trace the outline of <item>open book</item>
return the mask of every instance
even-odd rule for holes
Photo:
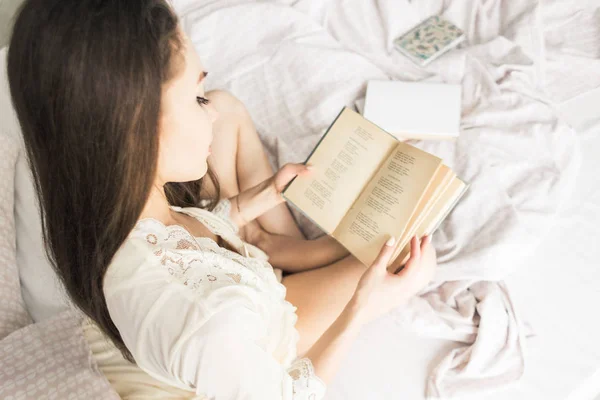
[[[314,165],[315,171],[311,176],[297,176],[283,191],[284,198],[342,244],[366,266],[372,263],[389,237],[393,235],[397,238],[394,255],[389,265],[390,272],[395,272],[405,264],[410,255],[410,240],[415,234],[419,237],[433,233],[465,192],[469,185],[461,180],[437,157],[397,139],[349,108],[344,107],[308,157],[306,163]]]

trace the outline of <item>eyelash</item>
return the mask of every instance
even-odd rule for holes
[[[197,95],[196,99],[199,105],[204,106],[202,105],[206,105],[210,103],[210,100],[206,98],[198,96]]]

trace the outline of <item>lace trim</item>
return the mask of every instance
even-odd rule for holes
[[[239,233],[239,227],[231,219],[231,207],[232,209],[231,203],[228,199],[224,198],[219,201],[216,205],[211,212],[221,218],[225,222],[229,225],[229,226],[236,234]]]
[[[268,261],[268,257],[259,249],[247,244],[255,256],[245,257],[234,251],[219,246],[213,239],[206,237],[194,237],[185,227],[178,225],[166,225],[154,218],[145,218],[137,222],[132,234],[152,245],[152,252],[173,279],[183,283],[186,287],[200,294],[209,292],[225,285],[242,285],[254,288],[277,302],[282,302],[288,316],[287,325],[291,336],[290,344],[295,350],[299,339],[299,333],[295,326],[297,319],[296,308],[285,299],[286,288],[277,278],[274,270]],[[196,208],[184,209],[177,207],[171,207],[197,219],[215,234],[220,236],[236,247],[237,242],[244,242],[228,228],[223,219],[206,210]],[[296,352],[290,352],[281,359],[282,364],[289,365],[296,357]]]
[[[288,374],[293,378],[293,394],[298,395],[303,394],[302,398],[305,398],[309,400],[318,400],[324,397],[326,390],[326,386],[324,382],[315,375],[313,364],[308,358],[302,358],[294,361],[288,369]]]
[[[226,283],[240,284],[256,288],[262,292],[273,293],[274,288],[277,297],[285,297],[285,287],[278,281],[273,269],[266,259],[251,257],[246,257],[236,252],[220,246],[212,239],[207,237],[194,237],[185,227],[178,225],[165,225],[160,221],[153,218],[145,218],[137,222],[135,230],[148,243],[154,247],[153,253],[160,261],[161,265],[166,268],[171,276],[184,283],[184,285],[201,293],[208,289],[219,287]],[[229,241],[241,242],[232,244],[236,247],[243,242],[231,232],[225,232],[222,226],[217,226],[221,219],[211,221],[208,216],[200,215],[178,207],[171,207],[177,211],[181,211],[198,219],[214,233]],[[265,285],[270,286],[269,291]]]
[[[235,248],[241,254],[246,257],[268,260],[269,256],[259,248],[249,243],[244,242],[238,235],[238,227],[228,218],[224,218],[220,215],[215,214],[206,210],[194,207],[186,208],[177,207],[173,206],[172,209],[176,211],[193,217],[199,220],[211,231],[224,239]],[[223,212],[228,213],[227,209],[231,209],[231,204],[228,199],[224,199],[218,204],[223,204],[220,207]]]
[[[194,237],[185,228],[178,225],[172,225],[166,226],[156,219],[146,219],[139,225],[141,235],[145,241],[154,247],[153,255],[159,259],[161,265],[166,268],[170,275],[179,280],[192,289],[202,292],[210,287],[221,286],[224,282],[247,285],[264,291],[263,283],[270,284],[279,283],[271,269],[262,260],[245,257],[231,250],[221,247],[211,238],[203,237]]]

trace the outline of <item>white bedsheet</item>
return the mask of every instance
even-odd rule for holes
[[[504,2],[491,0],[414,2],[385,0],[356,2],[331,1],[284,1],[272,2],[175,0],[175,5],[211,77],[206,87],[226,88],[238,96],[248,107],[274,164],[303,160],[340,108],[363,96],[367,79],[438,80],[463,84],[463,118],[461,137],[457,143],[415,142],[417,146],[438,155],[463,178],[473,186],[434,237],[440,266],[436,281],[463,279],[502,280],[511,272],[535,271],[539,258],[525,258],[556,232],[549,225],[572,191],[580,161],[575,134],[559,119],[551,104],[571,98],[600,84],[600,75],[592,73],[599,67],[596,45],[598,4],[581,2],[567,5],[563,2]],[[414,339],[423,346],[409,345],[411,350],[422,349],[416,360],[409,361],[403,347],[414,335],[403,330],[399,320],[423,329],[422,313],[398,313],[364,329],[374,335],[362,344],[366,346],[362,359],[349,360],[330,388],[328,398],[414,398],[422,398],[424,379],[452,343],[419,337]],[[449,54],[422,70],[391,50],[391,40],[425,17],[440,12],[466,30],[470,46]],[[535,284],[527,284],[522,294],[530,305],[544,275],[541,271]],[[442,327],[445,320],[432,314],[424,321]],[[461,327],[476,333],[475,319],[466,319]],[[400,376],[411,376],[420,382],[403,382]],[[556,354],[556,348],[543,348],[544,355]],[[377,362],[364,362],[366,356],[377,356]],[[556,261],[557,254],[543,254]],[[352,351],[360,351],[360,340]],[[560,391],[548,390],[551,397]],[[534,349],[539,339],[531,340]],[[456,327],[445,332],[456,333]]]
[[[493,395],[479,397],[491,400],[590,400],[600,393],[600,318],[597,310],[600,305],[600,248],[597,241],[600,236],[600,156],[600,88],[560,105],[559,110],[577,130],[582,141],[583,164],[574,195],[564,210],[557,216],[556,225],[525,264],[528,268],[520,268],[506,279],[519,308],[535,330],[536,336],[528,340],[528,349],[525,373],[520,382]],[[359,399],[385,399],[420,400],[424,398],[425,383],[429,372],[443,354],[457,346],[455,342],[441,339],[423,338],[409,331],[398,332],[392,320],[383,319],[363,330],[358,341],[349,353],[334,382],[330,385],[327,399],[332,400]]]

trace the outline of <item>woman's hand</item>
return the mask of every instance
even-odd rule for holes
[[[296,164],[288,163],[281,168],[276,174],[253,187],[246,190],[231,198],[232,210],[230,216],[231,220],[241,228],[259,216],[285,201],[281,194],[287,184],[296,176],[307,175],[311,173],[311,167],[303,164]]]
[[[434,270],[437,265],[435,248],[430,244],[430,236],[423,237],[420,244],[416,236],[411,239],[411,256],[401,271],[396,274],[391,273],[386,269],[394,250],[394,240],[390,239],[383,247],[377,258],[369,268],[365,271],[358,284],[350,304],[364,324],[407,302],[409,298],[416,294],[429,283],[433,276]]]
[[[271,184],[278,195],[281,195],[281,193],[290,182],[297,176],[304,176],[309,175],[313,172],[312,166],[303,164],[293,163],[288,163],[283,166],[271,179]],[[281,202],[285,200],[280,196]]]

